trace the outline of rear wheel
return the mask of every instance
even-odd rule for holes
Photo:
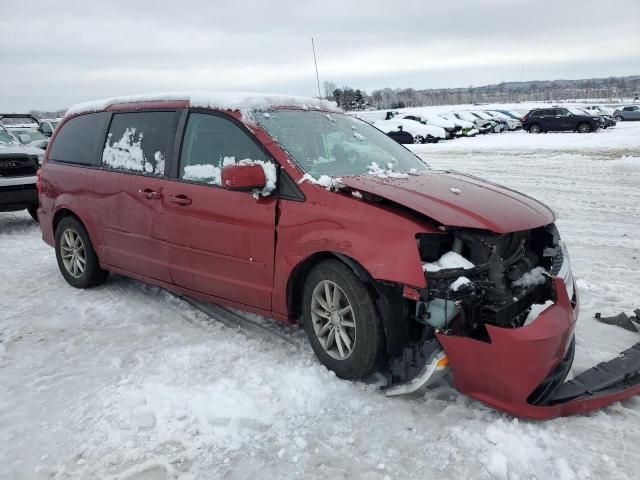
[[[541,126],[538,124],[532,124],[529,128],[529,133],[537,134],[542,132]]]
[[[31,217],[37,222],[39,221],[38,218],[37,209],[38,211],[38,205],[32,205],[27,208],[27,210]]]
[[[592,131],[593,130],[592,126],[589,123],[583,122],[579,124],[577,130],[580,133],[588,133]]]
[[[421,144],[425,143],[425,141],[424,137],[419,135],[415,135],[413,138],[413,143],[416,144]]]
[[[383,329],[373,299],[366,287],[356,276],[351,269],[338,260],[328,260],[320,263],[310,271],[305,282],[303,297],[303,315],[304,327],[312,347],[322,364],[336,373],[339,377],[347,379],[360,379],[375,372],[385,351],[385,343]]]
[[[102,269],[99,265],[98,259],[85,228],[79,220],[74,217],[65,217],[60,222],[55,233],[55,246],[57,262],[61,273],[69,284],[77,288],[88,288],[103,283],[108,275],[108,271]]]

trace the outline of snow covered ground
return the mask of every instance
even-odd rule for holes
[[[341,381],[317,363],[302,333],[293,327],[272,327],[287,340],[223,326],[166,291],[115,275],[103,286],[87,291],[71,289],[58,273],[53,251],[41,241],[38,229],[25,212],[0,214],[0,262],[4,272],[0,300],[0,479],[234,479],[275,478],[457,479],[461,478],[532,479],[637,479],[640,463],[640,398],[636,397],[589,415],[543,422],[518,421],[463,396],[445,382],[419,397],[385,398],[374,379],[368,384]],[[640,308],[640,122],[589,135],[565,134],[531,135],[515,132],[414,147],[435,168],[450,168],[489,178],[544,200],[560,214],[558,225],[568,246],[583,300],[577,332],[576,372],[607,359],[640,340],[640,335],[597,323],[592,317],[597,310],[606,315]]]

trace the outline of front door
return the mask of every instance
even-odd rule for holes
[[[145,112],[119,113],[114,114],[102,155],[102,171],[96,171],[93,180],[94,195],[92,205],[97,225],[101,231],[104,249],[110,264],[136,274],[170,283],[171,281],[167,240],[167,225],[164,219],[164,189],[167,182],[165,175],[165,159],[170,155],[178,113],[174,111],[149,111]]]
[[[169,232],[171,273],[174,284],[210,295],[267,310],[271,308],[275,239],[276,195],[254,198],[253,193],[224,190],[221,186],[221,168],[226,164],[248,159],[271,161],[250,133],[228,116],[217,114],[191,111],[187,120],[177,167],[173,178],[163,190]]]

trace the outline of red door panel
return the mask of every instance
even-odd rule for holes
[[[257,200],[249,193],[228,191],[218,187],[177,181],[167,181],[163,200],[169,232],[171,271],[174,284],[221,298],[265,309],[271,309],[275,236],[275,215],[276,197],[268,197]]]

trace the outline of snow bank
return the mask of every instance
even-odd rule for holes
[[[224,110],[238,110],[243,111],[267,109],[271,107],[292,106],[306,109],[310,108],[336,111],[340,111],[334,102],[307,97],[265,93],[243,92],[196,91],[192,92],[176,92],[154,93],[114,97],[76,104],[68,109],[65,116],[88,112],[99,111],[103,110],[110,106],[121,103],[163,101],[188,101],[191,107],[208,108]]]
[[[427,263],[423,263],[423,271],[428,272],[434,272],[445,269],[458,269],[456,268],[468,269],[475,268],[474,264],[456,252],[450,251],[441,256],[436,262]]]

